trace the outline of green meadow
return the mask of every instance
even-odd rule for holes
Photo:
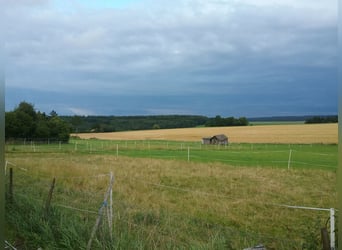
[[[204,163],[218,162],[234,166],[247,166],[260,167],[283,168],[293,168],[324,169],[334,171],[337,169],[338,159],[337,152],[338,148],[336,144],[260,144],[240,143],[225,145],[203,145],[197,142],[156,141],[113,141],[93,139],[88,140],[80,139],[73,139],[67,144],[50,144],[47,142],[40,143],[26,142],[26,144],[20,143],[8,144],[6,148],[7,152],[46,153],[53,152],[93,154],[106,154],[116,156],[124,156],[138,158],[165,159]]]

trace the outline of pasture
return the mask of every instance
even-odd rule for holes
[[[312,134],[310,140],[313,144],[279,143],[233,143],[228,146],[203,146],[197,140],[145,140],[152,135],[141,131],[140,140],[136,137],[120,138],[120,140],[74,139],[68,144],[41,144],[29,142],[6,145],[6,159],[14,171],[14,202],[7,205],[10,239],[23,249],[41,248],[46,249],[85,249],[108,185],[110,171],[114,174],[115,181],[113,189],[113,233],[108,230],[108,216],[104,217],[92,249],[241,249],[263,243],[269,249],[321,249],[320,229],[326,225],[330,213],[323,211],[311,211],[286,208],[280,205],[293,205],[324,208],[337,207],[336,190],[337,144],[322,144],[323,139],[328,143],[329,131],[326,139]],[[41,212],[53,177],[57,179],[52,201],[52,212],[48,220],[41,220]]]

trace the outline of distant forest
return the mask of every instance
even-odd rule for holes
[[[53,138],[59,141],[65,142],[69,140],[70,133],[97,132],[109,132],[156,129],[186,128],[201,127],[240,126],[245,126],[249,125],[249,121],[292,121],[300,119],[306,123],[334,123],[338,122],[338,116],[313,116],[291,117],[276,117],[252,118],[248,119],[244,117],[237,118],[231,117],[222,117],[218,115],[212,118],[196,115],[166,115],[144,116],[58,116],[55,111],[51,111],[49,115],[35,110],[34,105],[26,102],[22,102],[12,111],[6,112],[5,123],[5,128],[6,140],[17,138],[29,138],[34,139]]]
[[[336,115],[324,115],[318,116],[320,115],[314,116],[310,116],[306,115],[308,116],[283,116],[263,117],[259,117],[249,118],[247,119],[251,122],[266,122],[264,121],[271,122],[287,122],[291,121],[295,122],[295,121],[307,123],[334,123],[338,122],[338,116]]]
[[[151,116],[61,116],[60,118],[70,124],[73,132],[75,133],[92,132],[112,132],[138,130],[161,129],[181,128],[202,127],[238,126],[248,126],[250,121],[303,121],[306,123],[332,123],[337,122],[337,116],[302,116],[280,117],[276,117],[254,118],[248,119],[245,117],[236,118],[232,117],[225,117],[217,116],[212,118],[204,116],[192,115],[153,115]]]
[[[209,127],[214,126],[244,126],[248,125],[248,121],[246,117],[238,118],[231,117],[223,118],[221,116],[217,116],[214,118],[209,118],[205,116],[187,115],[158,115],[156,116],[61,116],[62,119],[71,125],[74,133],[91,132],[112,132],[123,131],[138,130],[159,129],[182,128],[188,128],[192,127],[205,126]]]
[[[316,116],[306,119],[305,122],[306,124],[323,123],[337,123],[338,121],[338,117],[337,115],[335,116]]]

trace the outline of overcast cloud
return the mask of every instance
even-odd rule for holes
[[[11,110],[23,100],[33,103],[38,110],[49,112],[54,108],[59,114],[100,115],[172,114],[188,114],[250,116],[329,114],[337,114],[337,0],[277,0],[182,0],[168,1],[164,0],[96,1],[74,1],[23,0],[19,1],[0,1],[3,8],[1,13],[5,40],[5,51],[7,55],[6,84],[6,109]]]

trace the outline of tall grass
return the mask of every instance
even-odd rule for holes
[[[9,232],[10,240],[19,244],[24,249],[31,249],[41,247],[45,249],[85,249],[108,183],[108,173],[113,172],[115,177],[114,192],[114,229],[112,242],[108,230],[105,216],[93,246],[94,249],[240,249],[262,243],[269,248],[280,249],[319,249],[320,228],[324,226],[329,215],[325,212],[294,210],[277,206],[276,204],[298,205],[323,208],[336,207],[336,172],[316,169],[281,169],[273,167],[264,168],[255,166],[239,167],[213,162],[192,162],[146,158],[133,158],[98,152],[62,151],[39,153],[9,150],[5,158],[14,164],[14,204],[7,204],[7,222],[10,228]],[[52,203],[53,209],[49,220],[42,220],[41,211],[53,176],[57,178]],[[66,206],[81,209],[77,210],[67,209]]]

